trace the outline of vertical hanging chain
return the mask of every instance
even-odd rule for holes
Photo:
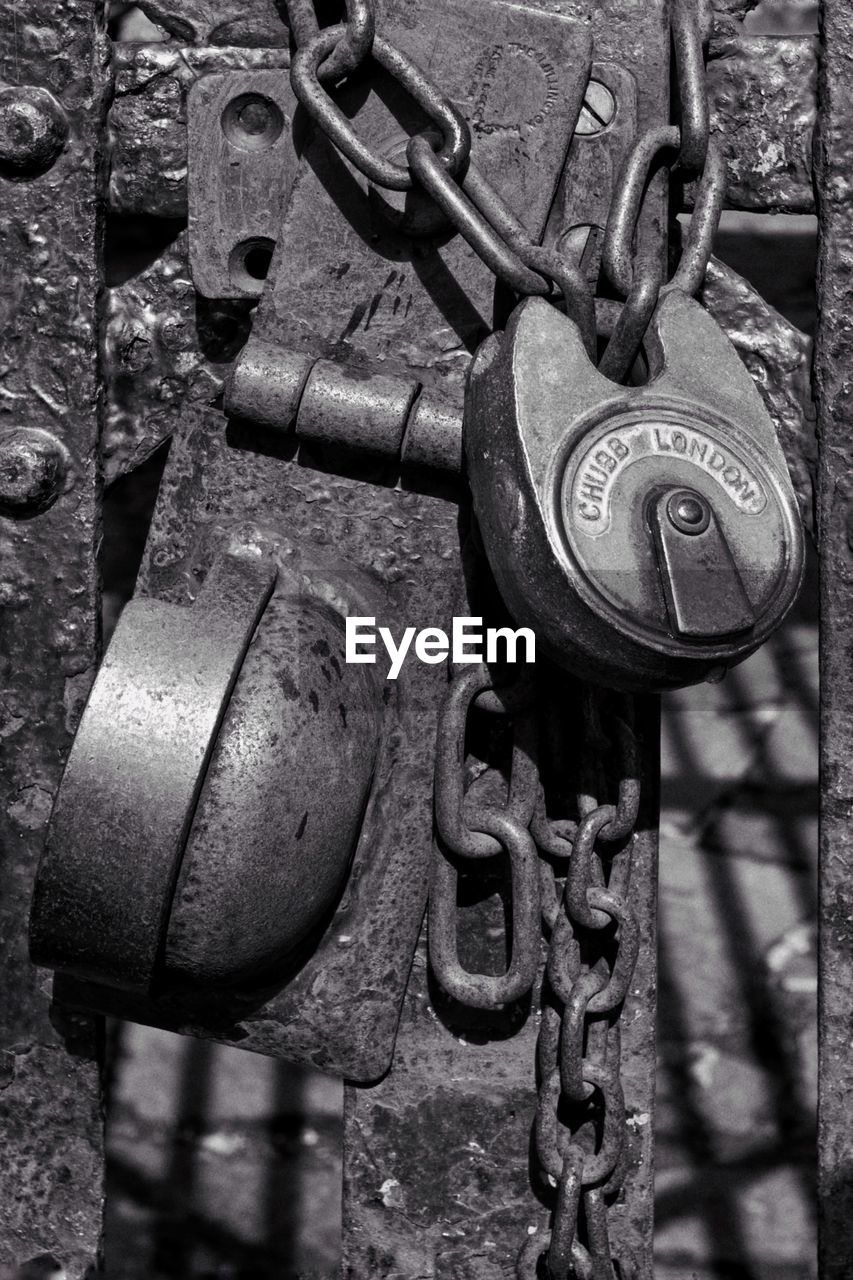
[[[679,124],[649,127],[636,136],[615,186],[604,235],[602,265],[604,274],[625,302],[599,367],[602,373],[618,382],[627,377],[661,296],[675,289],[693,295],[700,288],[706,272],[722,208],[725,189],[725,166],[721,149],[711,137],[702,37],[698,14],[698,0],[672,0],[671,27],[679,118]],[[678,266],[672,278],[664,284],[658,253],[635,250],[636,232],[650,175],[663,163],[680,179],[699,178],[694,207]]]
[[[620,1017],[638,955],[638,929],[629,898],[633,836],[639,803],[638,756],[629,700],[620,716],[611,717],[619,776],[617,804],[600,803],[602,763],[611,745],[599,722],[598,695],[588,689],[584,705],[585,752],[592,771],[577,802],[577,819],[553,821],[545,815],[537,767],[530,681],[498,692],[486,667],[477,666],[453,677],[440,715],[435,784],[437,843],[430,888],[429,941],[432,968],[445,991],[471,1007],[490,1008],[513,1002],[531,990],[537,978],[541,946],[540,911],[550,935],[538,1049],[539,1089],[535,1130],[536,1155],[557,1192],[551,1230],[528,1238],[518,1258],[518,1280],[536,1280],[545,1265],[549,1280],[618,1280],[630,1276],[630,1259],[612,1260],[606,1208],[623,1183],[626,1161],[626,1117],[620,1074]],[[373,0],[347,0],[347,22],[319,30],[309,0],[286,0],[296,46],[290,80],[300,104],[354,166],[380,186],[403,191],[418,183],[494,273],[520,295],[561,296],[592,358],[596,350],[595,298],[578,264],[530,242],[521,223],[470,161],[471,130],[456,108],[420,68],[376,32]],[[672,0],[671,24],[680,124],[648,128],[636,138],[615,188],[604,239],[603,270],[624,301],[599,366],[614,381],[626,380],[663,292],[675,289],[694,294],[704,278],[722,205],[724,172],[720,151],[711,141],[697,0]],[[456,945],[458,873],[463,866],[500,854],[508,859],[512,899],[511,957],[503,975],[473,974],[461,966]],[[372,59],[399,82],[433,124],[409,139],[404,166],[372,153],[326,89]],[[697,198],[682,255],[673,278],[665,284],[659,253],[634,247],[650,174],[663,163],[681,177],[699,177]],[[466,783],[466,734],[474,706],[511,717],[514,739],[505,803],[485,802]],[[551,870],[554,861],[567,863],[564,878]]]
[[[535,724],[532,712],[532,681],[523,678],[497,691],[488,670],[482,663],[465,669],[452,680],[439,715],[435,783],[435,816],[439,842],[433,859],[429,901],[429,945],[432,968],[445,992],[471,1008],[494,1008],[519,999],[531,989],[536,978],[540,956],[538,858],[530,827],[540,790],[535,760]],[[504,975],[472,974],[461,966],[457,951],[457,888],[459,867],[503,853],[508,857],[512,900],[512,954]],[[512,760],[505,804],[500,806],[477,799],[473,788],[466,790],[466,736],[473,707],[509,718],[513,728]]]
[[[516,1271],[521,1280],[631,1280],[632,1258],[613,1259],[609,1237],[607,1208],[622,1188],[627,1166],[627,1119],[621,1077],[621,1017],[639,951],[639,928],[630,900],[632,856],[640,799],[640,773],[631,699],[624,698],[621,714],[612,714],[605,734],[600,717],[601,694],[587,687],[584,697],[584,757],[586,772],[574,819],[551,820],[545,813],[541,781],[536,805],[530,806],[530,758],[519,747],[531,728],[529,703],[517,727],[511,779],[503,818],[464,810],[465,731],[469,710],[490,684],[487,670],[454,677],[440,719],[436,776],[436,820],[439,839],[430,893],[430,957],[438,981],[455,997],[481,1009],[522,997],[535,983],[540,942],[538,926],[533,940],[523,935],[531,914],[530,841],[540,849],[538,895],[548,943],[537,1050],[538,1092],[534,1135],[536,1156],[556,1195],[550,1230],[529,1235],[519,1253]],[[627,377],[662,293],[675,288],[693,294],[702,283],[722,205],[724,170],[718,148],[710,141],[701,34],[692,0],[674,0],[672,30],[681,124],[648,129],[635,140],[618,182],[605,233],[604,272],[625,301],[600,365],[603,372],[618,381]],[[509,853],[512,876],[512,958],[507,974],[496,977],[469,974],[460,967],[455,945],[457,898],[453,858],[486,858],[501,848]],[[657,256],[633,249],[649,175],[666,158],[682,176],[700,176],[698,195],[682,257],[673,279],[664,284]],[[614,750],[619,787],[615,805],[601,802],[605,759]],[[420,158],[417,138],[408,147],[411,163]],[[565,865],[565,875],[557,876],[553,864]]]
[[[497,691],[487,668],[479,664],[454,675],[441,711],[437,739],[435,811],[438,840],[433,864],[429,909],[429,946],[432,969],[445,992],[472,1008],[496,1008],[524,998],[536,983],[541,969],[541,920],[550,936],[543,986],[542,1019],[537,1051],[539,1084],[534,1144],[541,1168],[557,1192],[552,1231],[527,1238],[518,1261],[518,1277],[533,1280],[546,1254],[550,1280],[578,1277],[615,1278],[608,1239],[606,1205],[620,1189],[625,1170],[626,1118],[620,1075],[620,1016],[640,947],[638,925],[630,903],[631,856],[640,796],[639,761],[630,701],[602,727],[598,692],[587,686],[583,695],[583,752],[585,772],[574,818],[551,819],[545,811],[545,794],[536,763],[542,727],[533,709],[543,707],[529,673]],[[512,899],[511,959],[505,974],[473,974],[461,967],[456,949],[458,870],[501,854],[508,858]],[[465,780],[472,774],[465,741],[475,710],[508,717],[514,736],[504,805],[484,802]],[[600,803],[606,756],[615,754],[616,804]],[[541,745],[553,750],[566,729],[554,716]],[[554,863],[566,869],[558,876]]]
[[[620,1018],[635,968],[639,946],[639,928],[629,898],[634,833],[640,802],[639,756],[633,728],[633,702],[626,697],[620,714],[610,715],[607,734],[602,727],[599,704],[602,695],[588,686],[583,695],[583,745],[585,777],[577,801],[578,822],[549,821],[541,805],[532,826],[544,857],[540,860],[542,917],[549,938],[537,1052],[538,1094],[535,1127],[535,1153],[556,1194],[551,1231],[528,1236],[520,1252],[517,1271],[520,1280],[532,1280],[540,1274],[540,1259],[546,1257],[549,1280],[566,1280],[573,1276],[609,1280],[615,1276],[605,1209],[621,1188],[626,1168],[626,1112],[621,1080]],[[605,756],[615,750],[618,787],[616,804],[601,803]],[[552,866],[564,862],[565,874],[559,879]],[[627,1277],[629,1260],[622,1258],[622,1275]]]

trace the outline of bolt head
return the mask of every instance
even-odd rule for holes
[[[282,110],[271,98],[261,94],[249,93],[238,95],[227,103],[221,117],[221,127],[228,140],[238,151],[251,152],[268,151],[277,143],[285,127],[285,120]]]
[[[68,453],[56,437],[44,430],[19,428],[0,433],[0,514],[17,518],[39,514],[50,507],[63,489],[68,469]]]
[[[264,133],[270,126],[271,117],[268,105],[260,99],[252,100],[240,110],[238,117],[240,125],[247,134],[255,135]]]
[[[607,86],[597,80],[589,80],[584,95],[583,102],[574,133],[586,136],[593,136],[603,131],[612,123],[616,110],[616,101],[613,93]]]
[[[51,168],[65,147],[69,131],[67,119],[61,106],[47,90],[34,86],[7,86],[0,88],[0,171],[6,177],[15,180],[25,180],[39,175]]]

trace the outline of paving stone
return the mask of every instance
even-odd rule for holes
[[[339,1082],[265,1057],[130,1024],[123,1029],[122,1046],[110,1110],[107,1243],[107,1280],[302,1280],[329,1280],[336,1272],[340,1248],[342,1087]]]

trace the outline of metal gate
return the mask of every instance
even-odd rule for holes
[[[281,470],[294,451],[236,421],[226,442],[247,470],[233,492],[210,414],[219,415],[230,370],[245,342],[291,343],[285,311],[264,299],[250,320],[268,272],[285,299],[300,288],[273,254],[283,204],[303,156],[252,152],[240,176],[250,192],[241,205],[221,153],[204,141],[224,103],[262,92],[288,120],[295,104],[285,96],[290,37],[275,0],[144,0],[138,7],[166,38],[148,44],[118,40],[117,17],[92,0],[0,0],[0,233],[4,266],[0,444],[0,579],[3,605],[0,787],[2,1028],[0,1274],[29,1276],[42,1257],[55,1259],[69,1280],[96,1268],[101,1238],[104,1157],[101,1088],[107,1062],[102,1013],[192,1032],[195,1015],[86,983],[56,986],[29,962],[27,932],[33,881],[59,780],[101,655],[98,567],[103,490],[175,437],[141,578],[146,593],[182,608],[196,597],[190,523],[211,521],[207,478],[217,477],[216,503],[239,505],[250,491],[275,509]],[[821,568],[821,759],[819,1208],[821,1280],[846,1277],[853,1248],[853,1124],[847,1102],[853,1068],[850,1003],[853,903],[848,872],[853,750],[845,588],[853,539],[848,511],[849,286],[853,247],[851,118],[853,14],[841,0],[822,0],[820,38],[754,36],[744,27],[749,0],[720,0],[713,8],[707,80],[713,131],[723,141],[728,209],[819,214],[819,320],[814,365],[819,451],[802,416],[802,385],[810,354],[745,285],[712,260],[704,303],[742,352],[756,327],[769,335],[747,361],[779,429],[806,525],[814,507]],[[204,1034],[266,1052],[288,1052],[349,1077],[345,1111],[343,1275],[484,1280],[510,1274],[525,1232],[544,1232],[552,1206],[524,1159],[537,1103],[533,1071],[538,1019],[463,1010],[435,989],[422,936],[410,972],[388,979],[399,938],[377,948],[372,937],[351,955],[325,956],[331,985],[319,1000],[302,972],[289,998],[240,1012]],[[667,118],[669,50],[667,0],[534,0],[523,20],[543,28],[500,31],[549,78],[574,37],[547,25],[555,16],[592,24],[597,68],[570,151],[568,171],[586,175],[586,191],[558,190],[559,234],[586,235],[603,220],[616,166],[639,125]],[[424,574],[417,608],[438,600],[449,613],[464,575],[445,552],[459,541],[452,482],[407,483],[406,466],[426,465],[455,448],[442,386],[423,371],[435,354],[413,340],[407,360],[418,375],[419,435],[397,487],[371,467],[347,463],[339,483],[327,458],[280,518],[312,537],[314,503],[325,503],[330,541],[352,539],[363,562],[395,521],[400,561]],[[656,699],[644,698],[637,707],[642,789],[630,881],[641,941],[623,1038],[622,1069],[628,1115],[653,1115],[658,735]],[[432,747],[418,761],[396,756],[387,767],[413,797],[412,814],[383,810],[387,835],[369,883],[413,945],[423,907],[381,896],[406,855],[425,894],[432,799]],[[640,1275],[651,1275],[653,1125],[632,1126],[623,1191],[613,1206],[609,1232]],[[337,284],[353,311],[345,339],[364,360],[384,358],[375,306],[356,312],[370,275]],[[395,731],[407,742],[434,741],[438,685],[414,681]],[[476,894],[459,919],[459,946],[472,962],[502,903]],[[154,247],[129,276],[118,269],[114,246],[135,218]],[[364,990],[395,989],[370,1006],[371,1023],[341,1004],[352,966],[365,965]],[[484,285],[465,267],[447,309],[464,335],[466,302]],[[625,137],[612,124],[612,103],[624,101],[626,73],[638,87]],[[450,1189],[463,1184],[471,1206],[463,1231],[445,1216]],[[309,244],[314,216],[291,203],[286,234]],[[519,188],[546,220],[552,195],[525,172]],[[375,1171],[387,1167],[408,1196],[375,1199]],[[391,1072],[373,1036],[392,1028],[402,1008]],[[411,411],[413,395],[389,379],[380,394]],[[665,218],[663,188],[653,184],[646,218]],[[441,20],[462,25],[466,4],[445,0]],[[692,210],[696,189],[687,184],[669,214]],[[238,262],[231,250],[237,206],[245,219]],[[356,936],[370,914],[345,903]],[[301,443],[323,433],[304,414]],[[413,495],[399,511],[387,496],[391,489]],[[332,489],[347,518],[332,515],[325,489]],[[550,163],[547,136],[530,169]],[[585,715],[567,694],[563,714]],[[330,360],[311,378],[336,377]],[[407,6],[388,3],[402,24]]]

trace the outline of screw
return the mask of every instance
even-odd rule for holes
[[[615,96],[607,86],[597,80],[590,80],[587,85],[575,133],[584,136],[592,136],[601,132],[609,126],[613,120],[616,110]]]
[[[7,86],[0,88],[0,171],[8,178],[20,180],[37,176],[51,168],[63,150],[68,138],[68,124],[63,108],[47,90],[34,86]]]
[[[47,510],[54,502],[63,488],[68,466],[68,455],[59,440],[49,432],[38,429],[17,428],[0,435],[0,514],[15,517],[35,515]]]
[[[230,143],[240,151],[257,152],[269,150],[279,139],[285,126],[285,118],[280,108],[274,100],[261,94],[249,93],[237,95],[226,104],[221,117],[221,126]]]
[[[247,103],[239,112],[238,117],[240,125],[246,134],[253,135],[260,135],[272,126],[272,117],[267,103],[261,98],[255,98]]]
[[[672,525],[682,533],[696,535],[705,531],[710,523],[710,509],[705,501],[692,491],[684,490],[672,494],[667,505],[667,513]]]

